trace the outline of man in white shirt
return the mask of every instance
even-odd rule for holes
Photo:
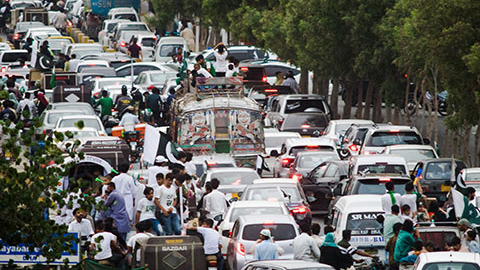
[[[320,255],[320,250],[317,244],[314,239],[310,235],[310,228],[308,224],[302,223],[300,226],[302,233],[295,238],[293,242],[294,259],[297,260],[311,261],[318,262]]]
[[[164,226],[164,230],[167,236],[172,234],[179,235],[181,234],[180,223],[176,211],[175,207],[177,203],[177,196],[175,187],[172,186],[174,176],[170,173],[167,175],[163,186],[159,187],[155,196],[155,205],[161,210],[160,217]]]
[[[220,183],[218,179],[214,178],[210,181],[213,191],[204,197],[204,210],[208,212],[206,216],[211,219],[218,221],[220,215],[222,220],[228,209],[227,201],[224,194],[218,191],[217,189]]]
[[[19,115],[21,120],[26,120],[26,119],[23,115],[24,110],[28,110],[28,111],[30,115],[28,118],[29,119],[33,119],[33,118],[36,114],[36,107],[34,102],[30,99],[31,95],[31,93],[29,92],[25,92],[24,97],[24,99],[19,102],[17,108],[17,115]]]
[[[129,238],[127,242],[127,252],[133,256],[133,252],[135,249],[135,247],[137,240],[149,238],[153,236],[152,234],[148,232],[152,227],[152,225],[151,220],[147,219],[140,222],[135,225],[137,233]],[[141,251],[139,248],[136,253],[136,263],[135,267],[137,267],[140,261],[141,257]],[[132,264],[131,260],[129,258],[129,266],[133,265]],[[153,194],[152,192],[152,196],[153,198]]]
[[[410,215],[411,219],[413,216],[417,211],[417,200],[421,199],[422,195],[414,191],[414,186],[413,182],[410,182],[405,185],[405,188],[406,194],[405,194],[401,196],[400,204],[403,208],[403,205],[409,205],[410,207]]]
[[[206,78],[210,78],[213,77],[207,70],[202,67],[201,66],[200,64],[196,63],[195,65],[194,63],[194,68],[196,71],[199,77],[201,75]]]
[[[93,231],[92,225],[90,221],[86,219],[83,218],[85,214],[83,210],[79,208],[75,208],[73,212],[74,218],[71,222],[68,227],[68,232],[73,233],[78,233],[78,235],[81,240],[81,245],[83,246],[90,236],[91,237],[94,233],[94,229]]]
[[[381,200],[382,204],[382,207],[386,215],[387,214],[391,214],[391,206],[395,204],[396,205],[400,206],[401,199],[401,195],[397,193],[396,194],[394,190],[395,188],[394,183],[390,181],[385,184],[385,185],[387,192],[386,194],[382,196]]]
[[[81,61],[82,60],[76,59],[76,54],[72,54],[70,57],[69,64],[69,70],[67,70],[71,72],[75,71],[78,65]]]
[[[161,174],[165,175],[170,172],[169,171],[167,165],[166,167],[166,162],[168,162],[168,160],[163,156],[160,155],[156,157],[154,166],[150,166],[148,169],[148,174],[147,185],[154,188],[158,186],[157,180],[156,177],[158,173],[163,173]]]
[[[156,206],[153,199],[154,197],[154,190],[150,187],[146,187],[144,191],[145,198],[141,199],[137,204],[136,220],[136,224],[148,220],[152,223],[153,228],[158,236],[163,235],[164,233],[159,221],[155,217]]]
[[[189,227],[186,229],[196,231],[202,235],[204,239],[204,253],[206,256],[215,255],[217,258],[217,270],[223,270],[224,260],[223,256],[220,251],[222,247],[221,243],[221,239],[219,233],[215,230],[213,228],[214,221],[211,219],[207,219],[203,222],[202,227]]]
[[[136,191],[135,189],[134,182],[133,178],[127,173],[129,169],[129,164],[125,163],[119,165],[119,170],[120,174],[112,179],[112,182],[115,183],[116,190],[123,195],[125,202],[125,207],[129,217],[129,221],[133,222],[134,218],[134,195]]]
[[[117,267],[121,260],[115,260],[113,254],[112,250],[119,254],[126,255],[127,251],[123,252],[117,243],[117,239],[115,235],[109,232],[104,231],[105,227],[103,220],[100,220],[95,223],[96,230],[96,234],[92,238],[90,250],[95,252],[94,258],[99,264],[112,266]]]

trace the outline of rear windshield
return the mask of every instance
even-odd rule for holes
[[[365,145],[368,146],[379,147],[383,147],[391,145],[404,144],[424,144],[420,137],[417,133],[412,131],[400,132],[379,131],[372,134],[371,138],[367,141]]]
[[[160,47],[160,56],[163,57],[169,57],[177,53],[177,48],[183,48],[183,46],[176,44],[165,44]]]
[[[78,69],[77,73],[81,73],[85,68],[89,68],[94,66],[95,67],[108,67],[107,65],[99,64],[89,64],[87,65],[82,65],[78,67]]]
[[[132,21],[137,21],[137,19],[135,15],[136,14],[115,14],[114,17],[114,19],[126,19]]]
[[[233,208],[230,218],[229,222],[235,222],[238,217],[246,215],[264,215],[268,214],[279,215],[285,214],[282,209],[283,208],[277,207],[235,207],[237,208]]]
[[[109,23],[107,26],[107,32],[111,33],[114,28],[118,23],[118,22],[114,23]]]
[[[220,185],[247,185],[252,184],[253,180],[257,179],[260,177],[254,172],[242,172],[238,171],[240,172],[229,172],[213,173],[211,177],[211,179],[216,178],[220,181]]]
[[[452,231],[448,232],[442,231],[434,231],[430,232],[420,232],[420,237],[423,243],[432,242],[434,245],[435,250],[442,251],[446,250],[445,249],[445,244],[450,243],[457,235],[456,233]]]
[[[372,173],[377,174],[387,173],[406,174],[405,167],[404,165],[398,164],[388,164],[376,163],[378,164],[359,165],[357,173],[362,173],[362,172],[366,174]]]
[[[424,159],[429,159],[434,158],[436,157],[434,152],[430,149],[396,149],[389,152],[392,154],[398,155],[404,157],[407,161],[408,162],[417,162]]]
[[[287,100],[285,111],[286,114],[301,112],[326,112],[324,105],[322,100],[318,100],[306,99],[304,100]]]
[[[384,184],[380,184],[379,180],[373,179],[371,180],[363,180],[357,181],[356,185],[352,193],[353,194],[377,194],[382,195],[386,193],[386,189]],[[395,182],[394,183],[395,189],[394,187],[395,192],[401,194],[402,196],[405,192],[405,184],[410,181],[405,180],[399,181],[391,180]]]
[[[376,212],[371,213],[351,213],[348,217],[346,229],[351,231],[351,235],[359,236],[364,235],[381,235],[383,230],[383,225],[376,220],[378,215],[382,215],[384,213]]]
[[[41,22],[30,22],[28,23],[21,23],[17,25],[17,31],[20,32],[26,32],[28,29],[38,27],[42,27],[45,25]]]
[[[427,166],[424,178],[429,180],[434,179],[450,179],[451,177],[451,162],[432,162],[427,165]]]
[[[321,151],[319,150],[331,151],[335,150],[333,147],[327,146],[309,145],[307,146],[300,146],[292,147],[290,150],[290,151],[289,155],[296,156],[299,152],[308,151]]]
[[[153,47],[155,44],[156,39],[152,38],[142,38],[141,44],[142,46],[146,46]]]
[[[466,172],[466,177],[465,181],[480,181],[480,172],[474,173],[476,172],[468,172],[467,174]]]
[[[258,240],[260,235],[260,231],[264,229],[269,229],[273,238],[277,241],[291,240],[296,237],[295,227],[291,224],[255,224],[253,225],[249,225],[245,226],[243,232],[242,236],[243,240],[254,241]]]
[[[145,31],[149,31],[146,25],[142,24],[130,24],[128,25],[122,25],[120,29],[118,30],[132,30]]]
[[[338,160],[338,156],[331,152],[320,152],[316,155],[306,155],[301,157],[299,161],[298,167],[303,168],[313,168],[326,161],[334,159],[334,160]]]
[[[289,202],[289,195],[290,197],[290,201],[295,202],[301,201],[301,195],[296,187],[280,187],[274,186],[276,187],[271,187],[253,188],[248,190],[246,194],[242,196],[242,200],[245,195],[247,201],[255,200],[277,201]]]
[[[16,62],[21,58],[25,59],[25,61],[28,57],[28,53],[26,52],[19,52],[5,51],[3,54],[1,61],[2,62]]]
[[[64,119],[64,120],[60,122],[59,127],[75,127],[75,124],[80,121],[83,121],[85,127],[89,127],[94,128],[98,130],[101,130],[101,128],[98,121],[95,119],[82,119],[84,120],[78,119]]]
[[[244,76],[243,75],[244,80],[251,81],[262,81],[262,79],[265,75],[265,71],[263,67],[242,67],[244,68],[240,68],[240,69]],[[245,72],[244,70],[245,68]]]
[[[73,112],[69,111],[69,112],[49,113],[48,115],[47,122],[49,124],[55,124],[59,118],[67,115],[76,114],[81,114],[81,112]]]
[[[286,117],[286,118],[283,124],[283,129],[295,128],[297,129],[301,128],[320,127],[324,128],[328,125],[328,121],[327,117],[323,114],[291,114]]]
[[[422,270],[478,270],[479,268],[478,264],[463,262],[437,262],[433,263],[429,263],[424,266]]]
[[[164,73],[162,74],[152,74],[151,73],[150,78],[153,83],[160,84],[164,84],[167,80],[171,78],[176,77],[176,73]]]
[[[279,136],[271,137],[265,136],[265,147],[270,148],[276,147],[280,147],[287,139],[292,138],[298,138],[298,136],[293,136],[277,137]]]

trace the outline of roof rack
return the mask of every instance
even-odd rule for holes
[[[214,97],[236,97],[241,98],[244,96],[243,87],[243,78],[239,77],[213,77],[209,78],[201,77],[197,77],[196,80],[196,95],[198,99],[202,99]]]

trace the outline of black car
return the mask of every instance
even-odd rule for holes
[[[442,158],[438,159],[430,159],[421,161],[416,164],[411,174],[411,179],[413,180],[418,179],[421,185],[424,194],[429,197],[434,197],[443,202],[446,201],[446,195],[450,190],[452,184],[451,179],[452,178],[451,169],[452,159],[448,158]],[[455,159],[455,180],[462,169],[467,168],[467,165],[463,161]]]
[[[310,208],[313,214],[328,214],[328,207],[333,196],[333,189],[339,181],[347,178],[348,161],[329,160],[322,163],[315,168],[306,176],[300,180],[301,185],[306,196],[310,203]]]
[[[285,118],[280,128],[280,131],[298,132],[301,135],[305,137],[318,137],[322,135],[329,122],[328,115],[322,112],[305,112],[301,113],[296,113],[288,114]]]

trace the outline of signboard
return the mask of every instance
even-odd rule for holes
[[[91,0],[91,4],[92,12],[95,14],[106,17],[111,8],[126,7],[132,7],[137,11],[138,11],[140,2],[140,0]]]
[[[72,86],[68,85],[58,85],[53,91],[53,102],[69,102],[73,103],[78,102],[85,102],[89,103],[90,102],[91,94],[91,90],[87,89],[85,85]]]
[[[37,264],[46,264],[47,260],[43,255],[42,257],[40,248],[35,248],[34,252],[30,252],[26,245],[22,244],[15,246],[10,246],[0,240],[0,242],[3,246],[0,250],[0,264],[8,264],[10,260],[13,260],[15,264],[26,264],[30,265]],[[65,265],[64,259],[68,259],[68,265],[76,265],[80,262],[79,243],[72,242],[72,249],[75,251],[71,254],[67,252],[63,252],[60,259],[50,263],[50,265]],[[77,233],[73,233],[77,239],[78,237]]]
[[[63,82],[67,85],[77,85],[77,73],[73,72],[56,71],[55,78],[57,85],[61,85],[60,84],[59,82]],[[45,72],[44,74],[43,85],[44,89],[51,89],[50,85],[51,77],[52,76],[51,72]]]

